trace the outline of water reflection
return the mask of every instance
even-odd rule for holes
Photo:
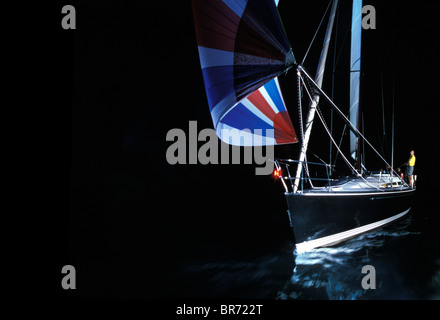
[[[407,290],[402,292],[402,286],[404,286],[404,274],[398,270],[399,261],[393,253],[396,242],[408,237],[419,236],[419,232],[408,231],[408,227],[411,223],[411,216],[392,225],[357,237],[335,247],[319,248],[300,254],[294,252],[295,262],[293,274],[282,290],[278,292],[277,299],[373,299],[414,298],[413,294]],[[366,275],[361,272],[364,265],[373,265],[376,270],[376,289],[363,289],[361,284],[362,278]]]

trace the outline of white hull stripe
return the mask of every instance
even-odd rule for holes
[[[398,219],[402,217],[410,211],[411,207],[410,208],[399,214],[367,225],[342,232],[332,235],[296,244],[297,253],[300,253],[308,251],[314,248],[335,244],[346,239],[350,238],[379,227]]]
[[[336,191],[330,192],[314,192],[299,194],[301,196],[310,196],[308,197],[316,196],[320,197],[325,196],[331,197],[336,196],[347,196],[378,195],[396,194],[403,193],[408,193],[413,192],[416,190],[414,189],[411,189],[407,190],[391,191],[371,192],[340,192]]]

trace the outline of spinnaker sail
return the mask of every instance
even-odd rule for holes
[[[270,0],[192,0],[200,61],[210,110],[217,135],[225,142],[236,145],[249,146],[295,143],[297,139],[291,120],[286,109],[277,77],[296,62],[288,41],[274,1]],[[239,139],[235,139],[234,135],[238,135]]]

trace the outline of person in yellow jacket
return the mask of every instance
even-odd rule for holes
[[[410,153],[410,157],[407,163],[406,164],[407,167],[406,172],[407,177],[408,175],[410,187],[413,188],[414,186],[414,178],[413,178],[415,162],[416,162],[416,158],[414,154],[414,150],[411,150]]]

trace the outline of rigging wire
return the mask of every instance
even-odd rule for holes
[[[345,124],[343,129],[342,132],[339,144],[339,148],[340,148],[341,148],[344,136],[345,136],[345,132],[347,127],[347,124]],[[335,166],[336,164],[339,153],[339,151],[338,151],[335,156],[334,163]],[[341,149],[339,149],[337,149],[339,150]]]
[[[345,156],[340,149],[333,137],[321,113],[320,109],[317,104],[316,108],[318,112],[317,113],[319,118],[331,140],[343,158],[346,163],[350,168],[353,172],[357,172],[353,165],[350,162]],[[369,186],[378,190],[381,190],[376,186],[375,186],[370,183],[360,174],[357,175]],[[305,87],[306,91],[308,94],[311,100],[311,96],[307,88],[308,87]]]
[[[331,105],[339,114],[349,126],[352,131],[366,142],[369,146],[379,157],[387,166],[391,167],[390,165],[384,158],[374,147],[366,138],[352,123],[345,115],[328,96],[315,82],[310,76],[304,69],[302,66],[298,66],[298,67],[306,76],[313,85],[314,85],[315,89],[319,91],[319,94],[323,95],[325,98]],[[396,176],[400,177],[394,170],[392,167],[393,172],[397,175]],[[343,156],[342,152],[341,155]]]
[[[325,129],[329,135],[330,137],[330,138],[335,145],[338,150],[341,154],[341,155],[347,164],[353,171],[354,172],[356,172],[355,168],[353,166],[348,160],[339,148],[329,131],[329,130],[322,117],[319,109],[317,105],[316,107],[318,111],[317,113],[319,118],[323,124]],[[309,91],[306,86],[304,86],[307,93],[310,99],[312,100],[311,93],[310,95]],[[303,79],[301,75],[301,79]],[[364,180],[366,181],[365,178]]]
[[[303,65],[306,58],[312,45],[313,44],[318,32],[319,31],[330,6],[330,4],[334,1],[330,1],[322,18],[315,33],[309,46],[302,60],[301,65]]]
[[[303,120],[302,109],[302,98],[301,81],[301,77],[299,71],[297,71],[297,82],[298,100],[299,118],[300,134],[301,138],[301,142],[305,141],[304,140]]]
[[[338,149],[338,150],[341,154],[341,155],[347,164],[353,171],[353,172],[357,172],[353,165],[352,165],[338,147],[329,130],[325,123],[324,119],[322,117],[321,112],[318,112],[317,114],[330,138],[334,144]],[[360,174],[358,174],[358,178],[359,177],[369,186],[378,190],[380,190],[380,188],[370,183]]]
[[[353,172],[357,172],[355,168],[346,157],[341,150],[334,139],[321,113],[320,107],[316,106],[318,116],[322,123],[333,144],[334,144],[343,159],[349,167]],[[369,182],[360,174],[357,175],[363,180],[365,184],[379,191],[383,191],[380,188],[374,185]],[[311,96],[306,86],[304,86],[309,98],[311,98]],[[303,78],[300,75],[301,79]],[[374,148],[370,145],[370,147]],[[364,140],[366,140],[365,137]],[[330,167],[331,169],[331,164]],[[310,174],[309,177],[310,179]]]

